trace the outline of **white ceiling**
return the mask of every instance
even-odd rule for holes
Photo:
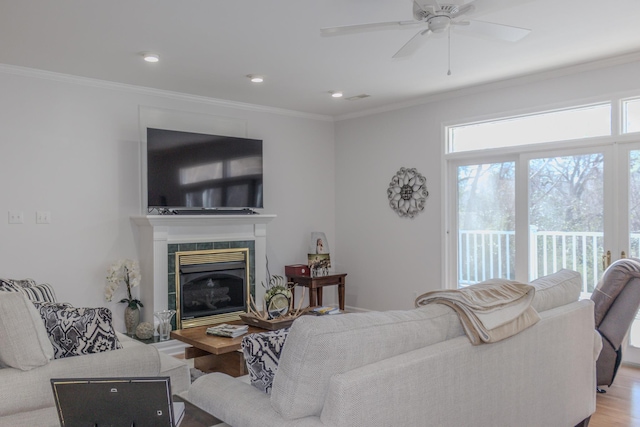
[[[416,29],[389,30],[321,38],[319,28],[343,25],[412,19],[412,0],[0,0],[0,63],[245,103],[338,117],[423,98],[436,93],[640,51],[640,0],[531,0],[527,2],[495,0],[512,6],[495,12],[470,16],[480,20],[533,29],[527,37],[516,43],[474,38],[451,32],[451,76],[447,76],[447,36],[435,36],[411,58],[391,59],[392,55],[415,34]],[[346,98],[367,93],[369,98],[356,101],[330,98],[328,91],[342,90]],[[142,62],[140,54],[143,50],[160,54],[161,61],[155,65]],[[260,85],[250,84],[246,74],[263,74],[267,80]]]

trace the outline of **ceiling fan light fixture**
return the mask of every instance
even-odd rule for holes
[[[144,61],[151,63],[155,63],[159,62],[159,57],[157,54],[148,52],[144,52],[146,53],[142,53],[142,54]]]
[[[341,98],[343,96],[343,92],[339,91],[331,91],[329,92],[333,98]]]
[[[264,77],[259,75],[256,75],[250,74],[246,76],[250,79],[251,82],[256,83],[260,83],[264,82]]]
[[[441,33],[445,31],[450,26],[451,20],[450,16],[442,15],[437,15],[432,17],[428,20],[429,28],[432,32],[437,33]]]

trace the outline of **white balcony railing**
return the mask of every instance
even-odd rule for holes
[[[580,232],[538,231],[532,228],[529,237],[529,262],[530,280],[552,273],[562,268],[572,269],[580,272],[583,280],[583,293],[588,294],[592,292],[603,272],[602,258],[603,252],[603,232]],[[515,231],[475,230],[461,230],[458,235],[458,270],[459,286],[465,286],[492,278],[502,278],[515,279]],[[632,233],[630,237],[630,256],[638,257],[640,250],[640,233]]]

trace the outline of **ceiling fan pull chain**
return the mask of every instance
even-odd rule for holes
[[[451,75],[451,30],[451,26],[449,26],[448,29],[448,70],[447,75]]]

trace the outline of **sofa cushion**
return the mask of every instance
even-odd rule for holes
[[[331,377],[340,373],[464,334],[458,317],[450,308],[437,304],[411,310],[380,312],[351,313],[328,316],[303,316],[295,320],[289,333],[273,383],[271,398],[272,407],[285,419],[293,419],[320,414],[323,406]]]
[[[107,308],[77,308],[66,306],[62,304],[41,304],[39,310],[48,335],[54,349],[54,355],[56,359],[67,357],[96,353],[122,348],[120,343],[116,336],[112,323],[112,312]]]
[[[573,302],[579,299],[582,287],[582,278],[580,273],[572,270],[562,269],[557,272],[546,276],[541,277],[531,282],[536,289],[535,295],[531,305],[536,311],[541,312]]]
[[[287,337],[289,332],[289,328],[278,330],[251,334],[244,337],[242,341],[242,348],[248,372],[249,372],[251,384],[266,393],[271,394],[272,385],[278,366],[280,357]]]
[[[3,366],[7,366],[26,371],[46,364],[54,357],[54,350],[48,338],[43,322],[36,309],[23,293],[17,292],[0,292],[0,362]]]

